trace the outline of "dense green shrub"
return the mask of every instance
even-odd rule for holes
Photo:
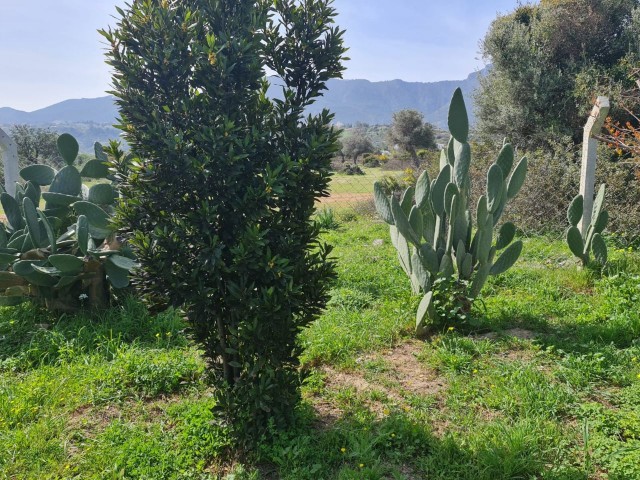
[[[133,232],[132,244],[136,247],[142,267],[138,283],[140,292],[155,304],[182,306],[209,360],[222,420],[230,420],[239,441],[257,441],[271,422],[283,427],[290,421],[299,398],[297,333],[318,315],[328,299],[328,281],[335,275],[329,247],[318,240],[319,228],[311,219],[317,198],[327,195],[331,158],[337,151],[338,132],[329,126],[333,117],[328,111],[305,117],[304,110],[324,91],[327,80],[342,76],[342,33],[333,23],[335,13],[330,0],[256,2],[252,0],[154,0],[132,2],[126,11],[121,9],[116,29],[102,32],[109,44],[108,62],[114,69],[113,86],[121,117],[120,126],[136,157],[121,179],[124,202],[118,213],[119,221]],[[266,71],[276,75],[283,90],[282,100],[268,99]]]

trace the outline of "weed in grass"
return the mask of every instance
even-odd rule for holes
[[[338,229],[340,226],[333,209],[329,208],[321,208],[314,217],[314,221],[319,228],[325,231]]]

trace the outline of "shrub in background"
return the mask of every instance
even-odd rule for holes
[[[71,312],[83,307],[106,308],[110,302],[112,288],[119,289],[129,285],[129,272],[136,266],[132,252],[121,244],[110,221],[112,216],[118,192],[110,182],[97,183],[90,187],[82,183],[82,177],[103,180],[109,177],[108,158],[100,144],[95,144],[95,158],[87,162],[80,171],[76,166],[79,147],[74,137],[64,133],[57,140],[57,147],[65,166],[58,171],[48,165],[36,164],[25,167],[19,172],[25,183],[16,185],[15,197],[3,191],[0,198],[8,223],[0,223],[0,305],[14,305],[30,299],[55,311]],[[44,211],[39,208],[42,198],[45,202]],[[42,187],[48,187],[48,191],[42,192]]]
[[[334,275],[334,265],[329,259],[330,248],[318,241],[319,228],[312,220],[317,198],[327,195],[331,158],[337,151],[338,132],[330,126],[333,117],[328,111],[304,117],[304,110],[321,94],[328,79],[341,77],[343,56],[342,33],[334,24],[335,11],[328,0],[257,2],[253,0],[158,0],[132,2],[126,11],[118,8],[121,17],[115,29],[102,32],[109,44],[108,62],[114,69],[113,83],[121,118],[121,127],[135,157],[121,181],[124,201],[118,213],[120,223],[133,231],[132,241],[141,262],[139,289],[151,303],[182,306],[209,360],[221,419],[229,420],[239,442],[251,443],[259,439],[271,423],[283,427],[291,421],[299,396],[297,333],[317,317],[328,298],[328,282]],[[266,70],[276,75],[284,93],[280,99],[268,99]]]
[[[513,242],[516,232],[515,224],[509,222],[502,224],[494,241],[494,228],[498,223],[509,200],[513,199],[521,189],[527,173],[527,159],[523,158],[514,166],[514,148],[507,142],[487,172],[486,193],[479,198],[474,216],[469,210],[471,149],[468,142],[469,120],[460,88],[454,92],[449,111],[448,122],[451,137],[448,147],[441,152],[440,171],[436,179],[431,181],[426,171],[421,174],[414,187],[409,187],[399,201],[395,196],[387,197],[380,183],[374,183],[374,195],[377,209],[383,220],[390,224],[391,240],[397,251],[401,266],[410,279],[414,294],[424,294],[416,315],[416,331],[419,336],[428,333],[430,329],[444,320],[435,305],[434,296],[439,284],[446,285],[461,309],[453,309],[456,315],[467,312],[473,299],[479,294],[489,275],[498,275],[510,268],[518,258],[522,249],[522,241]],[[478,230],[473,231],[474,220]]]
[[[345,165],[342,171],[345,175],[363,175],[365,174],[363,170],[357,165],[345,164]]]

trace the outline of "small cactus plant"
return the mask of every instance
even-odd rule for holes
[[[584,211],[584,199],[581,194],[577,195],[572,201],[568,207],[567,216],[570,226],[566,233],[566,237],[567,243],[572,253],[582,261],[583,266],[589,266],[591,259],[590,254],[592,253],[597,264],[603,266],[606,264],[608,257],[607,247],[602,234],[608,222],[609,216],[607,211],[603,209],[605,190],[605,184],[602,184],[594,201],[590,222],[584,232],[581,232],[577,225],[583,220]]]
[[[510,268],[518,259],[522,249],[522,241],[514,241],[516,228],[510,221],[501,225],[494,244],[494,230],[500,219],[508,200],[515,197],[524,183],[527,170],[527,160],[523,157],[514,169],[514,148],[506,142],[497,158],[488,170],[486,194],[480,197],[473,219],[469,206],[471,149],[468,142],[469,126],[468,117],[461,90],[457,89],[452,98],[448,120],[451,139],[441,154],[439,176],[431,181],[426,171],[418,178],[416,186],[407,188],[399,201],[395,196],[387,197],[379,183],[374,184],[374,199],[379,214],[390,226],[392,243],[397,250],[400,264],[410,279],[414,294],[424,294],[416,315],[416,331],[419,336],[426,334],[431,326],[439,320],[434,304],[434,284],[437,279],[457,277],[460,285],[468,285],[468,295],[462,296],[472,300],[479,294],[489,275],[498,275]],[[475,234],[473,228],[474,220],[477,226]]]
[[[104,179],[109,176],[108,159],[100,143],[95,145],[96,158],[86,163],[80,171],[74,164],[79,150],[77,141],[69,133],[58,137],[58,149],[66,165],[59,172],[46,165],[31,165],[21,170],[20,175],[27,183],[16,185],[15,198],[2,190],[0,198],[8,223],[0,222],[0,305],[15,305],[30,299],[58,311],[73,311],[83,306],[105,307],[109,302],[110,286],[121,289],[129,284],[129,272],[136,266],[132,252],[117,241],[110,219],[117,194],[111,183],[99,183],[87,188],[82,182],[82,178]],[[42,198],[46,203],[43,211],[39,207]],[[44,193],[41,187],[48,187]]]

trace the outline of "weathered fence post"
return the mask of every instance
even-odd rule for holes
[[[0,156],[2,157],[4,166],[5,189],[10,195],[15,196],[16,183],[18,180],[18,161],[17,146],[10,136],[7,134],[0,128]]]
[[[579,226],[580,231],[584,234],[589,226],[591,219],[591,214],[593,206],[595,179],[595,173],[597,157],[597,140],[592,136],[599,133],[604,123],[610,107],[608,98],[603,96],[599,96],[596,101],[584,129],[582,161],[580,184],[580,193],[584,198],[583,216]]]

